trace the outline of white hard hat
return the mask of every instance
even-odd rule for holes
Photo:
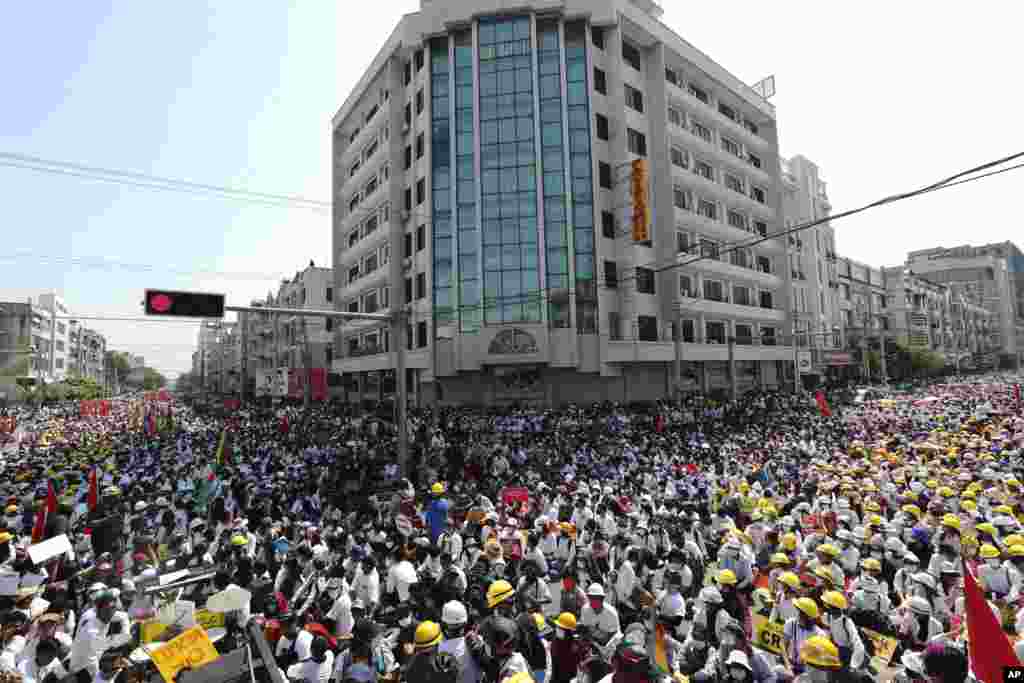
[[[441,622],[449,626],[456,626],[465,625],[468,621],[468,615],[465,607],[460,601],[450,601],[444,604],[442,611],[442,615]]]
[[[672,593],[665,596],[662,600],[659,606],[659,610],[660,616],[667,618],[675,618],[683,616],[685,609],[685,602],[682,596],[677,593]]]
[[[705,604],[722,604],[724,601],[718,589],[713,586],[708,586],[703,588],[698,595],[698,600]]]
[[[919,596],[913,596],[909,602],[909,606],[912,612],[919,615],[929,615],[933,612],[931,606],[927,599]]]
[[[599,597],[604,598],[606,594],[604,589],[602,585],[598,583],[592,583],[587,591],[587,597]]]
[[[747,670],[753,671],[746,653],[741,650],[733,650],[730,654],[726,662],[727,667],[735,665],[741,666]]]

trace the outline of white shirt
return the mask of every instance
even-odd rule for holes
[[[41,681],[47,677],[50,673],[54,673],[58,679],[62,679],[67,676],[67,672],[61,663],[59,658],[55,657],[47,666],[41,668],[37,666],[34,655],[33,657],[22,659],[18,666],[18,672],[22,674],[24,683],[37,682]]]
[[[362,600],[368,609],[373,605],[377,605],[380,601],[380,581],[379,574],[375,568],[368,574],[364,574],[361,566],[356,569],[353,581],[352,589],[356,598]]]
[[[336,624],[335,636],[340,638],[351,634],[354,624],[354,619],[352,613],[352,602],[347,590],[347,586],[344,585],[328,614],[327,617],[334,620]]]
[[[599,613],[594,611],[589,602],[582,608],[581,615],[581,624],[587,626],[598,629],[603,632],[608,634],[615,635],[621,631],[619,617],[615,608],[605,603]]]
[[[126,612],[119,611],[114,613],[110,623],[105,625],[96,615],[82,621],[72,645],[70,669],[73,673],[85,668],[94,676],[99,669],[99,656],[108,649],[119,647],[129,643],[132,639],[131,630],[131,622]],[[116,635],[109,635],[110,627],[117,621],[121,624],[121,632]]]
[[[458,663],[461,677],[458,683],[478,683],[481,676],[481,671],[479,666],[474,658],[469,652],[464,637],[456,638],[442,641],[438,648],[439,653],[450,653]]]
[[[397,592],[399,601],[404,602],[409,599],[410,587],[414,584],[418,582],[418,576],[415,569],[411,563],[406,560],[402,560],[393,566],[388,572],[387,585],[387,592]]]
[[[325,660],[321,663],[317,663],[311,659],[291,665],[287,670],[287,678],[293,681],[303,681],[306,683],[325,683],[330,679],[334,665],[334,653],[327,650]]]

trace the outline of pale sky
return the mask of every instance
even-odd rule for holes
[[[3,166],[3,152],[326,201],[330,199],[330,119],[403,13],[418,9],[418,0],[378,0],[367,5],[323,0],[154,4],[112,0],[69,2],[8,3],[0,30],[0,88],[5,95],[0,115],[0,199],[3,205],[0,293],[57,290],[78,314],[141,316],[142,291],[146,286],[224,292],[235,305],[263,295],[310,262],[330,265],[330,212],[271,207],[118,185]],[[1004,1],[954,2],[734,2],[726,3],[666,2],[665,23],[748,84],[774,74],[782,155],[803,154],[820,165],[835,212],[916,187],[992,159],[1023,151],[1020,26],[1024,25],[1024,4]],[[1020,218],[1000,207],[1024,187],[1024,169],[835,222],[839,253],[877,266],[901,263],[910,249],[1012,239],[1024,244]],[[189,370],[198,325],[177,323],[95,322],[112,347],[140,354],[166,375]],[[242,274],[215,278],[197,271]]]

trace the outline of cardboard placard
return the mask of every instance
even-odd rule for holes
[[[754,634],[753,645],[758,648],[777,655],[782,655],[784,624],[779,622],[771,622],[766,617],[759,615],[752,615],[752,623]]]
[[[39,565],[53,558],[73,550],[71,544],[66,534],[62,534],[53,538],[29,546],[27,550],[29,557],[35,565]]]
[[[175,683],[175,676],[186,667],[195,670],[217,660],[220,656],[205,631],[197,626],[189,629],[160,648],[150,652],[150,657],[166,683]]]
[[[209,631],[214,628],[225,628],[225,615],[222,613],[215,613],[205,609],[194,612],[194,623],[205,630]],[[148,643],[156,641],[170,626],[155,619],[152,619],[145,622],[140,625],[140,641],[144,643]],[[193,624],[184,624],[190,626]]]
[[[866,638],[871,640],[874,646],[874,655],[871,660],[879,670],[888,667],[898,644],[897,639],[880,634],[873,630],[861,627],[860,632]]]

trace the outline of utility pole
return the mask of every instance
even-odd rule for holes
[[[683,325],[682,310],[678,310],[678,319],[674,323],[673,329],[674,333],[674,358],[672,368],[673,382],[672,380],[673,400],[677,402],[681,401],[682,385],[681,371],[682,369],[682,330]]]
[[[737,397],[737,383],[736,368],[735,349],[736,341],[735,337],[731,336],[728,339],[728,361],[730,385],[730,400],[735,401]]]
[[[880,367],[881,377],[883,385],[888,385],[887,360],[886,356],[887,354],[887,335],[883,329],[880,334]]]
[[[242,312],[239,317],[242,328],[241,335],[241,355],[240,364],[241,376],[240,399],[241,404],[245,405],[247,397],[248,369],[247,365],[248,349],[248,313]]]
[[[407,312],[399,306],[393,306],[393,314],[391,324],[391,343],[395,351],[395,381],[394,414],[398,440],[398,465],[400,476],[408,476],[408,466],[409,428],[406,416],[408,396],[406,382],[406,331],[408,324]]]

